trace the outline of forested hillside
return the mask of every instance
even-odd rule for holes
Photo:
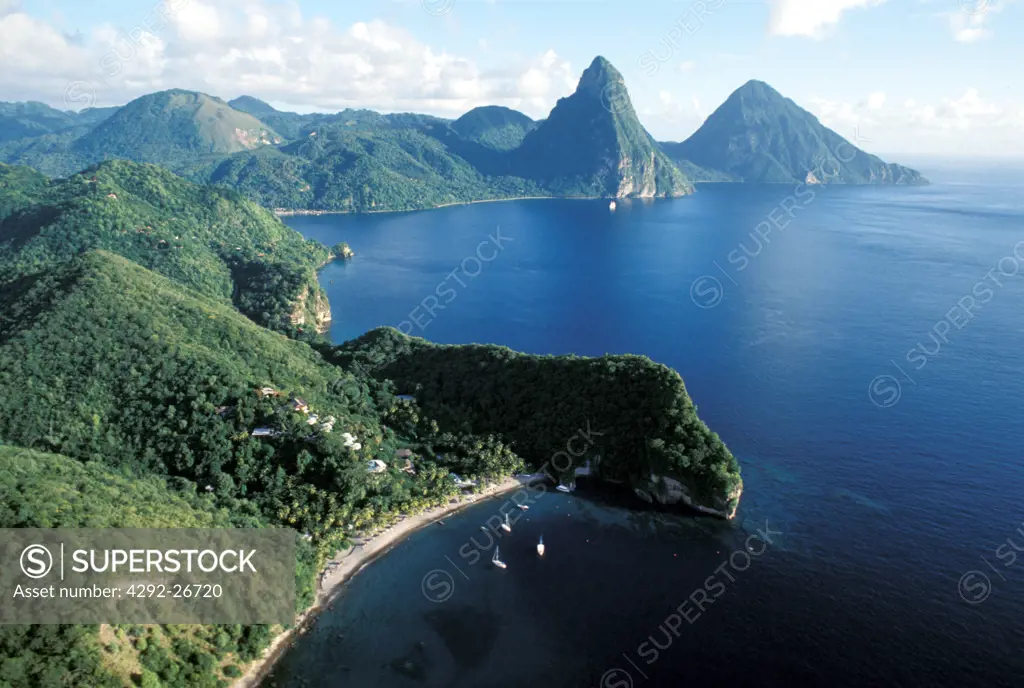
[[[18,688],[24,686],[102,688],[121,688],[132,685],[156,687],[215,688],[226,686],[239,671],[237,664],[253,660],[264,647],[272,631],[269,627],[213,626],[136,626],[0,625],[0,685]],[[113,469],[100,461],[82,462],[61,456],[0,445],[0,528],[205,527],[254,526],[262,522],[255,516],[239,519],[243,509],[228,510],[214,495],[198,494],[194,486],[180,481],[172,487],[164,479]]]
[[[408,129],[354,132],[342,124],[318,127],[303,140],[278,149],[239,154],[218,162],[184,172],[193,180],[234,188],[267,207],[300,208],[362,212],[380,210],[412,210],[465,201],[531,195],[545,195],[542,188],[526,180],[509,177],[488,177],[439,140],[419,131]]]
[[[0,284],[60,263],[88,250],[102,249],[114,252],[209,296],[230,301],[256,322],[279,330],[294,331],[304,324],[314,331],[326,316],[326,299],[316,281],[315,270],[331,258],[327,247],[305,240],[268,211],[230,191],[194,185],[159,167],[121,161],[104,163],[63,180],[48,181],[25,168],[0,166]]]
[[[400,392],[414,394],[424,411],[436,419],[441,428],[498,435],[535,468],[546,464],[579,431],[588,427],[600,434],[590,450],[573,460],[573,467],[592,459],[603,478],[647,485],[651,475],[668,476],[683,483],[693,504],[728,513],[734,512],[742,486],[738,464],[719,437],[700,420],[678,373],[641,356],[608,356],[597,358],[534,356],[491,345],[447,346],[404,335],[391,328],[381,328],[334,349],[334,359],[348,365],[360,364],[379,378],[393,380]],[[567,475],[572,466],[553,466]]]

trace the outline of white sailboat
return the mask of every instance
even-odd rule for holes
[[[609,207],[610,211],[615,211],[617,206],[616,202],[614,200],[610,202]]]
[[[525,505],[517,505],[520,510],[525,511],[529,510],[529,506]]]
[[[569,493],[571,492],[571,488],[563,484],[559,484],[556,488],[557,490],[565,493]]]
[[[511,527],[508,514],[506,514],[504,523],[500,527],[505,531],[510,533],[511,531]]]
[[[500,547],[496,547],[492,559],[492,563],[497,567],[502,569],[506,569],[507,565],[502,561],[500,559]]]
[[[541,535],[538,543],[536,548],[539,556],[543,556],[545,552],[545,547],[543,539],[543,535]]]

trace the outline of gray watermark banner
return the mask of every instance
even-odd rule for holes
[[[225,624],[285,624],[293,622],[296,610],[296,531],[289,529],[22,529],[0,529],[0,624],[92,624],[96,623]]]

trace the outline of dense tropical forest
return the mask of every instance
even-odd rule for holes
[[[7,450],[0,457],[0,512],[11,526],[145,523],[157,526],[208,524],[243,526],[270,524],[289,526],[306,536],[297,571],[300,606],[312,602],[316,576],[325,559],[358,535],[392,524],[399,516],[448,502],[459,490],[449,474],[454,470],[486,482],[522,469],[523,460],[495,435],[444,432],[412,402],[394,397],[391,385],[326,362],[312,346],[257,326],[222,300],[211,299],[112,253],[93,251],[4,286],[0,294],[0,435],[8,442],[46,455]],[[8,630],[0,642],[0,675],[12,686],[109,685],[87,673],[117,669],[148,685],[216,685],[216,665],[229,677],[234,660],[243,664],[256,657],[275,632],[265,628],[174,627],[101,630],[51,629],[42,627]],[[408,473],[393,457],[399,448],[415,451],[415,474]],[[36,645],[55,648],[60,663],[25,653]],[[376,474],[366,469],[370,459],[384,460],[390,469]],[[297,410],[296,398],[309,405],[306,413]]]
[[[0,625],[0,686],[79,686],[91,688],[119,688],[127,685],[220,688],[242,672],[239,667],[259,656],[275,629],[263,626],[220,625],[216,626],[62,625]],[[239,518],[245,507],[226,508],[215,496],[198,493],[194,484],[115,469],[100,461],[78,461],[62,456],[0,445],[0,527],[90,527],[221,527],[259,525],[262,521],[255,515]]]
[[[51,181],[25,167],[0,166],[0,284],[66,261],[86,250],[102,249],[114,252],[209,296],[233,302],[239,309],[260,324],[280,330],[296,329],[305,322],[316,328],[318,300],[326,306],[326,299],[317,283],[315,271],[333,256],[325,246],[304,239],[269,212],[229,190],[197,186],[157,166],[112,160],[66,178]]]
[[[550,470],[571,482],[573,469],[590,461],[603,479],[646,486],[653,475],[671,477],[683,483],[693,504],[730,514],[735,509],[742,485],[738,464],[719,437],[701,421],[678,373],[645,357],[628,355],[593,358],[526,355],[495,345],[447,346],[409,337],[392,328],[381,328],[333,349],[330,359],[347,366],[358,366],[379,378],[393,381],[399,391],[414,395],[423,410],[445,429],[498,436],[536,467],[550,462]],[[587,428],[595,434],[586,451],[565,452],[568,440]]]

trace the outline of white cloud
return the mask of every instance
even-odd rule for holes
[[[696,67],[696,63],[691,60],[681,62],[678,66],[678,71],[682,73],[688,73],[693,71]]]
[[[771,0],[771,9],[769,31],[772,35],[785,36],[804,36],[814,38],[823,38],[826,29],[837,24],[842,14],[847,10],[883,4],[887,0]]]
[[[641,90],[633,95],[634,105],[645,127],[661,140],[683,140],[699,127],[710,113],[705,110],[697,97],[690,98],[688,102],[677,98],[672,92],[662,89],[653,95]]]
[[[926,104],[921,106],[911,105],[905,108],[910,124],[938,130],[953,130],[964,131],[977,127],[998,127],[1009,123],[1003,116],[1005,110],[997,104],[983,100],[976,88],[968,88],[964,95],[955,99],[946,99],[937,105]]]
[[[1017,0],[962,0],[958,9],[945,14],[948,21],[951,34],[955,41],[967,43],[973,43],[992,37],[992,31],[989,27],[991,21],[1007,7]]]
[[[987,38],[991,35],[990,31],[984,28],[987,13],[970,14],[964,11],[949,13],[950,29],[955,41],[971,43]]]
[[[173,13],[173,19],[180,37],[189,42],[203,42],[216,40],[220,34],[220,16],[216,7],[196,0],[190,0],[186,3],[183,3],[177,11]]]
[[[951,153],[970,153],[990,155],[1024,154],[1021,144],[1024,125],[1024,105],[987,101],[976,88],[967,88],[962,95],[927,103],[908,98],[893,104],[880,93],[874,93],[855,104],[818,98],[809,99],[810,108],[824,124],[863,148],[911,152],[926,152],[942,150]]]
[[[526,110],[533,116],[546,116],[558,98],[572,92],[580,75],[554,49],[532,57],[524,57],[504,68],[485,70],[470,59],[423,43],[406,31],[384,21],[367,21],[341,27],[324,18],[304,16],[297,5],[257,0],[169,0],[167,16],[142,8],[137,16],[118,18],[122,33],[105,24],[72,39],[48,23],[22,12],[9,0],[0,0],[0,87],[8,98],[44,100],[58,107],[119,104],[150,91],[174,87],[193,89],[228,98],[245,93],[278,103],[298,103],[310,109],[336,110],[346,107],[362,107],[388,111],[417,111],[456,116],[481,104],[499,104]]]

